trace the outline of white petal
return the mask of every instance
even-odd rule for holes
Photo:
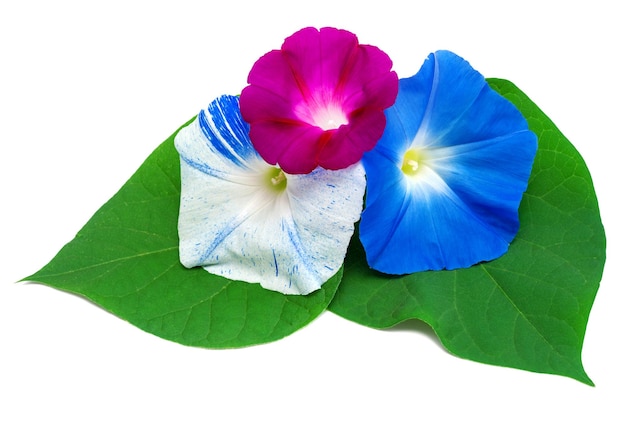
[[[316,290],[339,270],[344,260],[347,247],[362,209],[365,186],[364,171],[360,163],[343,170],[333,171],[318,169],[306,175],[287,175],[287,188],[280,192],[267,187],[264,176],[272,167],[255,154],[245,154],[245,162],[221,154],[219,148],[212,147],[197,120],[177,134],[176,145],[181,155],[181,204],[179,220],[180,260],[187,267],[201,266],[211,273],[237,280],[259,283],[265,288],[288,294],[308,294]]]

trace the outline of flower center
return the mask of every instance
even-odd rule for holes
[[[265,173],[265,180],[267,185],[271,189],[275,191],[280,192],[286,189],[287,184],[287,180],[284,172],[280,168],[276,167],[272,167]]]
[[[416,176],[420,171],[423,166],[423,162],[424,156],[419,150],[415,149],[408,149],[404,155],[402,164],[401,169],[404,174],[410,176]]]
[[[341,125],[348,124],[348,120],[344,112],[340,106],[336,104],[327,104],[320,107],[312,113],[313,123],[324,130],[330,130],[339,128]]]

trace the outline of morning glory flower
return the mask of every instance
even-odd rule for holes
[[[367,179],[366,207],[363,213],[359,231],[369,265],[379,271],[391,274],[406,274],[418,271],[462,268],[494,259],[505,253],[519,228],[518,207],[527,184],[537,147],[537,137],[528,128],[526,120],[512,104],[489,87],[484,78],[459,56],[447,51],[440,51],[430,55],[418,73],[412,77],[400,80],[399,94],[395,105],[387,110],[387,127],[376,147],[362,157]]]
[[[328,169],[343,169],[359,161],[365,151],[371,150],[383,133],[385,125],[384,110],[393,104],[398,92],[398,76],[391,70],[392,62],[386,54],[374,46],[359,44],[356,36],[348,31],[331,28],[314,29],[309,27],[301,30],[286,39],[280,50],[274,50],[261,57],[253,66],[248,77],[249,85],[241,92],[241,113],[250,126],[250,137],[257,151],[268,163],[277,164],[287,173],[304,174],[319,166]]]
[[[181,263],[187,267],[201,266],[207,271],[230,279],[258,283],[265,288],[288,294],[307,294],[317,289],[338,271],[343,263],[348,244],[362,210],[365,185],[364,171],[360,163],[338,171],[319,169],[305,175],[288,175],[278,167],[267,164],[255,151],[248,136],[248,125],[241,119],[238,96],[222,96],[211,103],[192,123],[177,134],[174,142],[181,159],[181,200],[178,226]]]

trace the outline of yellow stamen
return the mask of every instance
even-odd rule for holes
[[[422,166],[422,162],[424,158],[422,153],[418,150],[413,148],[406,151],[404,155],[402,164],[401,169],[403,173],[409,176],[414,176],[418,174]]]
[[[266,176],[267,185],[272,189],[276,191],[282,191],[286,188],[287,184],[287,179],[284,172],[280,168],[276,167],[272,167],[267,171]]]

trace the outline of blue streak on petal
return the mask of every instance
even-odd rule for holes
[[[207,260],[211,254],[213,254],[219,245],[223,243],[226,239],[241,223],[231,221],[231,222],[224,225],[221,231],[218,232],[207,245],[203,243],[202,245],[205,251],[199,256],[198,261],[202,262]]]
[[[188,165],[198,171],[210,176],[222,179],[226,179],[229,177],[222,171],[217,170],[206,163],[191,159],[187,156],[181,155],[181,160]]]
[[[248,125],[243,121],[238,106],[238,98],[231,96],[222,96],[212,102],[205,111],[200,112],[196,121],[187,129],[176,138],[175,144],[183,163],[207,175],[223,180],[239,184],[247,185],[251,182],[250,175],[259,170],[259,164],[264,162],[254,149],[247,133]]]
[[[242,118],[239,109],[239,98],[234,96],[227,96],[226,95],[218,98],[209,104],[206,111],[202,110],[198,116],[199,124],[202,131],[211,145],[221,154],[237,165],[244,167],[246,166],[246,161],[257,154],[252,145],[248,135],[249,127]]]
[[[304,264],[305,268],[308,272],[314,274],[318,272],[315,268],[315,265],[311,264],[311,257],[307,253],[305,248],[298,234],[296,226],[293,223],[287,224],[287,232],[290,243],[292,244],[296,252],[300,259],[300,262]]]
[[[271,203],[271,199],[266,197],[264,201],[260,195],[256,195],[256,198],[252,198],[248,206],[242,209],[235,209],[233,212],[233,217],[221,227],[223,228],[217,232],[212,240],[211,239],[205,247],[205,250],[198,260],[202,261],[207,260],[212,253],[240,226],[247,220],[251,218],[256,214],[264,210],[267,205]]]
[[[276,268],[275,272],[275,276],[277,277],[279,276],[279,272],[278,263],[276,257],[275,251],[276,250],[272,249],[272,253],[275,267]]]

